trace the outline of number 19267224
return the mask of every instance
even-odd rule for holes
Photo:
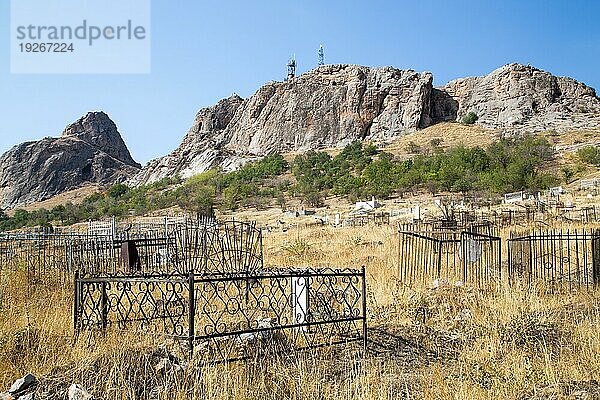
[[[21,52],[34,53],[62,53],[73,52],[74,48],[72,43],[40,43],[35,42],[31,43],[19,43],[19,48]]]

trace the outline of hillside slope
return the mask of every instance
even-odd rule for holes
[[[479,116],[478,125],[484,128],[492,128],[499,132],[587,129],[600,126],[600,101],[593,89],[570,78],[557,77],[533,67],[509,63],[486,76],[455,80],[440,88],[433,88],[433,74],[390,68],[373,68],[350,65],[324,65],[286,82],[270,82],[246,100],[236,95],[220,101],[217,105],[200,110],[192,127],[188,132],[179,148],[170,154],[150,162],[130,183],[136,185],[154,182],[168,176],[179,175],[186,178],[215,166],[230,171],[245,161],[276,152],[294,152],[343,146],[354,140],[368,140],[387,143],[397,138],[444,121],[456,121],[471,110]]]
[[[0,156],[0,207],[5,208],[12,208],[34,202],[44,200],[61,193],[91,184],[111,184],[124,181],[139,172],[140,165],[133,160],[114,122],[103,112],[91,112],[66,128],[61,136],[57,138],[48,137],[41,140],[19,144]]]

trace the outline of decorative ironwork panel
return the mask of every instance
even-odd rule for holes
[[[115,278],[85,278],[76,280],[76,329],[105,329],[113,327],[120,329],[130,329],[179,336],[187,335],[188,297],[188,288],[186,279],[136,278]]]
[[[290,350],[366,339],[366,301],[365,272],[361,271],[324,269],[316,270],[281,270],[244,275],[234,274],[192,274],[176,276],[82,278],[77,274],[75,281],[74,325],[77,331],[84,329],[132,329],[169,335],[186,341],[191,352],[209,360],[229,360],[245,357],[264,346]]]
[[[175,247],[177,270],[182,273],[193,271],[200,273],[250,273],[262,269],[263,265],[262,240],[262,232],[257,228],[255,223],[248,223],[236,221],[229,221],[218,224],[206,224],[198,226],[188,226],[175,231]]]

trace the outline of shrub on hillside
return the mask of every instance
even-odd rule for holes
[[[595,165],[600,166],[600,148],[592,146],[582,148],[577,151],[577,155],[581,161],[587,163]]]
[[[461,122],[466,125],[472,125],[478,120],[478,116],[475,112],[471,111],[470,111],[462,117]]]

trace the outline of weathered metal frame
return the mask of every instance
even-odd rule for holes
[[[407,284],[419,283],[427,284],[436,279],[443,279],[447,281],[460,281],[473,284],[479,287],[486,287],[499,284],[502,276],[502,261],[501,238],[496,236],[476,232],[447,230],[412,231],[400,230],[398,246],[398,275],[401,281]]]
[[[175,275],[83,277],[76,272],[74,282],[74,326],[76,333],[84,330],[131,329],[168,335],[186,343],[191,356],[195,348],[200,357],[213,360],[229,360],[243,358],[247,355],[239,346],[241,338],[254,337],[258,343],[262,338],[277,339],[286,343],[289,349],[303,349],[361,340],[366,347],[367,333],[365,267],[360,270],[311,269],[262,271],[249,274],[196,274],[191,271],[187,274]],[[294,282],[303,282],[304,291],[298,292]],[[270,321],[269,325],[260,325],[266,317]]]
[[[514,285],[520,284],[530,287],[542,286],[550,290],[577,290],[594,288],[600,284],[600,230],[557,230],[531,231],[523,234],[511,232],[508,242],[508,264],[509,284]]]
[[[191,270],[204,273],[216,272],[223,273],[233,272],[248,273],[263,269],[262,231],[255,224],[238,221],[226,221],[217,224],[215,220],[199,221],[193,221],[179,227],[166,236],[159,232],[152,231],[143,233],[122,232],[115,235],[59,234],[48,233],[10,234],[0,234],[0,270],[12,270],[25,269],[32,279],[46,283],[71,283],[75,269],[83,276],[101,276],[109,274],[151,274],[186,273]],[[135,248],[138,262],[131,263],[123,254],[129,248]]]

